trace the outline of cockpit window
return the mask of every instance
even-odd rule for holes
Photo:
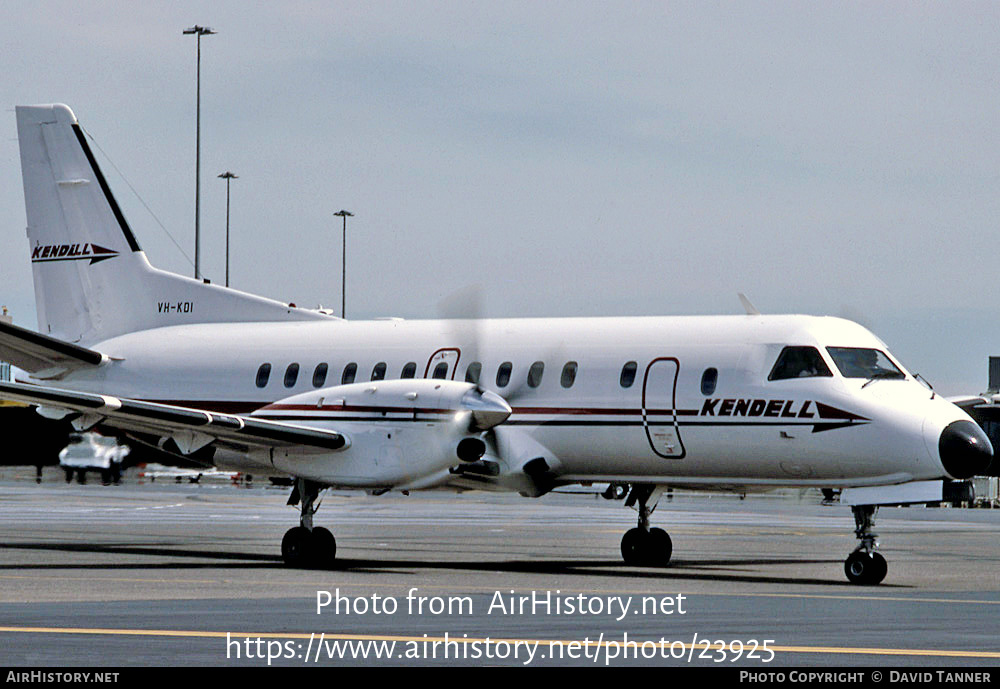
[[[875,349],[840,347],[827,347],[828,352],[843,376],[847,378],[860,378],[869,379],[878,378],[901,379],[905,378],[905,374],[882,352]]]
[[[815,347],[789,346],[782,350],[768,378],[770,381],[796,378],[815,377],[832,377],[832,373]]]

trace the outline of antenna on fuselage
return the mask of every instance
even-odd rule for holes
[[[747,315],[756,316],[761,315],[760,311],[756,308],[742,292],[737,294],[742,305],[745,310]]]

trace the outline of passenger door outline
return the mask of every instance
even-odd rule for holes
[[[450,380],[454,380],[455,375],[460,357],[460,349],[453,347],[437,349],[430,357],[425,368],[424,378],[430,377],[434,368],[442,361],[449,363],[449,371],[446,375],[445,379]]]
[[[681,459],[685,457],[686,450],[681,439],[676,406],[676,388],[680,365],[679,360],[674,357],[660,357],[653,360],[647,365],[643,379],[642,398],[642,422],[651,449],[657,456],[670,459]]]

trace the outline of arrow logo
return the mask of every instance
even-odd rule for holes
[[[39,245],[34,248],[31,259],[33,263],[64,261],[88,260],[91,265],[118,256],[119,252],[95,244],[85,243],[83,244]]]

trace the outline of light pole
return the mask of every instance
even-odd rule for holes
[[[193,34],[197,36],[197,45],[196,110],[196,187],[195,210],[195,279],[201,279],[200,264],[200,38],[204,35],[211,35],[218,33],[209,28],[196,25],[183,31],[183,34]]]
[[[229,229],[230,207],[230,181],[233,179],[238,179],[238,176],[228,171],[217,176],[226,180],[227,197],[226,214],[226,259],[225,286],[229,288],[229,256],[230,252],[229,248],[230,244],[229,240],[230,234]]]
[[[343,218],[343,233],[342,256],[342,318],[346,318],[346,217],[354,217],[351,212],[345,210],[341,210],[333,214]]]

